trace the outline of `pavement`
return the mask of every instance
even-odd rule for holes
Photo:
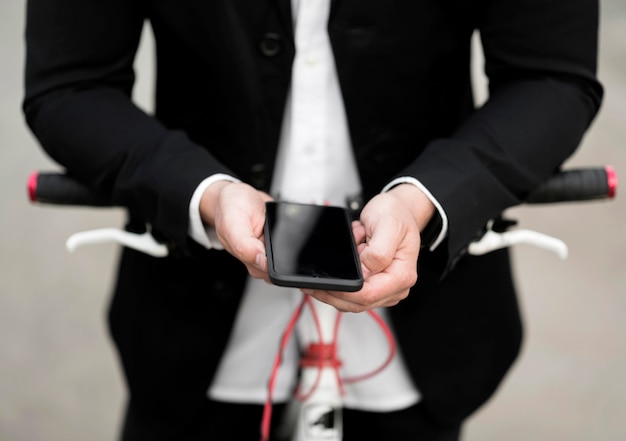
[[[59,168],[44,155],[25,126],[20,109],[22,90],[24,1],[2,0],[0,10],[0,221],[5,231],[0,237],[0,441],[77,440],[114,441],[118,433],[125,392],[120,370],[104,323],[118,250],[115,245],[99,245],[70,253],[65,250],[65,240],[76,231],[122,225],[122,212],[112,209],[56,208],[32,205],[27,201],[25,181],[32,170],[55,170]],[[568,243],[570,255],[565,261],[548,252],[522,245],[514,249],[514,265],[526,330],[522,353],[494,398],[471,418],[465,430],[465,441],[591,440],[618,441],[626,440],[626,244],[625,224],[626,206],[619,190],[616,201],[515,208],[508,213],[525,227],[558,237]],[[599,75],[607,91],[601,112],[576,153],[567,164],[571,167],[612,164],[626,181],[626,16],[626,4],[620,0],[605,0],[602,5]],[[139,82],[134,96],[141,105],[151,109],[150,40],[144,40],[138,62]]]

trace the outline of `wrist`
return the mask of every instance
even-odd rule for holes
[[[399,198],[402,202],[403,206],[407,208],[410,212],[420,232],[423,233],[435,215],[437,210],[435,206],[428,196],[418,187],[410,183],[402,183],[389,190],[390,193]]]
[[[215,226],[215,208],[219,200],[220,194],[224,187],[233,183],[231,180],[218,180],[207,187],[203,193],[200,202],[199,209],[201,218],[204,224],[211,226]]]

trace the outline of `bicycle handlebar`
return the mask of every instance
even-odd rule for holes
[[[62,172],[36,172],[31,173],[27,181],[27,185],[28,195],[31,202],[59,205],[88,206],[95,207],[113,207],[114,205],[109,195],[98,193],[91,188],[83,184],[74,178]]]
[[[561,171],[552,176],[535,190],[531,192],[524,202],[528,204],[587,201],[602,199],[610,199],[615,198],[618,181],[614,168],[610,166],[581,168]],[[33,172],[28,179],[28,194],[31,202],[61,205],[66,205],[100,207],[114,207],[110,195],[96,192],[69,175],[59,172]]]
[[[574,169],[559,172],[551,177],[536,189],[525,199],[525,203],[532,204],[563,202],[588,201],[598,199],[611,199],[615,197],[618,182],[615,170],[610,166],[597,167]]]
[[[524,203],[535,204],[610,199],[615,197],[618,182],[615,172],[611,166],[574,169],[558,172],[547,180],[528,196]],[[93,207],[115,207],[109,194],[98,193],[70,176],[60,172],[34,172],[28,179],[28,196],[33,203],[39,203]],[[493,221],[486,225],[480,237],[468,245],[468,252],[476,256],[501,248],[520,243],[525,243],[554,251],[562,258],[567,257],[567,246],[560,240],[530,230],[512,231],[493,231]],[[168,254],[167,246],[158,242],[147,230],[143,234],[113,229],[103,229],[73,234],[66,243],[68,249],[72,251],[80,245],[114,241],[156,257],[162,257]]]

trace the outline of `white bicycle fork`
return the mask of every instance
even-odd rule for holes
[[[343,432],[342,421],[342,404],[340,380],[338,374],[339,362],[335,356],[336,352],[336,343],[334,339],[334,330],[339,312],[333,307],[311,298],[309,305],[313,309],[312,314],[316,315],[319,323],[319,342],[310,343],[301,360],[300,391],[305,394],[304,398],[299,404],[299,412],[292,441],[341,441]]]

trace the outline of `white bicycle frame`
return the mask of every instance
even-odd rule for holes
[[[301,362],[301,375],[299,389],[305,392],[309,392],[299,404],[299,409],[293,434],[292,441],[313,441],[317,440],[342,441],[342,400],[339,379],[337,372],[339,360],[331,356],[335,350],[334,330],[339,312],[335,308],[311,298],[310,305],[318,319],[320,336],[318,343],[311,343],[305,352]]]
[[[342,360],[327,357],[328,353],[336,350],[334,338],[338,312],[335,308],[310,298],[309,306],[313,309],[312,314],[317,317],[319,341],[310,345],[305,352],[301,366],[300,389],[311,392],[299,403],[291,441],[341,441],[343,432],[342,421],[342,392],[336,364]],[[166,246],[157,242],[149,232],[138,234],[114,228],[106,228],[76,233],[70,236],[65,244],[70,253],[84,246],[109,242],[115,242],[155,257],[164,257],[169,254]],[[518,230],[502,232],[493,232],[491,222],[481,239],[470,244],[468,252],[473,255],[485,254],[494,250],[519,244],[527,244],[551,251],[562,259],[566,259],[568,252],[566,244],[559,239],[529,230]]]

